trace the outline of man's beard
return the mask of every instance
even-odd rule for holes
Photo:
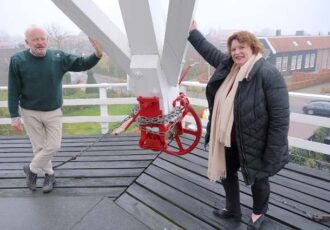
[[[35,48],[32,53],[36,56],[41,57],[45,56],[46,54],[47,48]]]

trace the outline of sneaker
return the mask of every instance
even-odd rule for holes
[[[37,174],[36,174],[32,172],[31,171],[29,165],[24,165],[23,169],[26,176],[26,185],[30,190],[34,191],[36,190]]]
[[[231,211],[226,210],[228,209],[224,209],[220,210],[216,209],[214,211],[213,209],[213,214],[218,217],[222,219],[229,219],[233,218],[234,220],[239,221],[241,220],[241,215],[242,217],[241,213],[235,213]]]
[[[54,174],[48,175],[50,174],[45,174],[45,180],[44,178],[43,188],[42,188],[44,193],[47,193],[52,191],[55,183],[56,183],[55,175]]]

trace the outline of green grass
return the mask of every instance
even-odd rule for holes
[[[127,115],[131,114],[132,110],[134,106],[135,105],[111,105],[109,106],[108,107],[108,111],[109,115]]]
[[[63,134],[66,135],[87,135],[100,134],[101,132],[100,124],[98,123],[65,123],[67,124],[63,124]]]
[[[63,125],[63,134],[68,135],[83,135],[100,134],[101,130],[100,123],[76,123],[72,124],[68,123]],[[79,106],[79,108],[74,109],[75,106],[71,106],[71,108],[64,109],[64,116],[100,116],[100,111],[99,106]],[[108,115],[127,115],[131,114],[132,109],[135,105],[109,105],[108,108]],[[109,130],[112,130],[120,124],[117,122],[109,124]],[[136,128],[133,123],[127,132],[134,132]]]

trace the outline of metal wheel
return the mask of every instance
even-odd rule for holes
[[[192,151],[197,145],[198,144],[202,134],[202,127],[200,119],[194,109],[189,105],[183,115],[182,120],[188,114],[189,114],[193,117],[196,124],[197,129],[193,130],[185,128],[182,127],[182,122],[179,122],[176,124],[174,136],[167,140],[168,142],[168,147],[163,151],[166,153],[173,155],[183,155],[188,153]],[[187,134],[188,139],[192,138],[192,142],[189,146],[185,146],[181,138],[182,133],[183,134]]]

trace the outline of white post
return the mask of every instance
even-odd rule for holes
[[[106,104],[102,104],[101,106],[100,104],[100,115],[102,120],[106,120],[109,115],[108,114],[108,106]],[[107,88],[105,87],[100,87],[99,90],[99,96],[100,100],[104,100],[107,99]],[[106,134],[109,130],[109,123],[107,122],[101,122],[101,132],[102,134]]]

